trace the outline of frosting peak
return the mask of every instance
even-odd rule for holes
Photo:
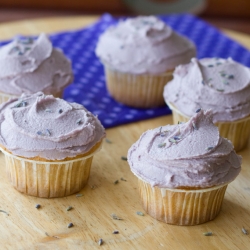
[[[171,103],[185,115],[191,117],[194,112],[199,108],[208,109],[212,109],[214,122],[223,121],[232,121],[240,119],[250,115],[250,69],[237,62],[230,58],[226,59],[218,58],[205,58],[200,60],[193,58],[189,64],[178,66],[174,72],[174,78],[165,86],[164,93],[164,97],[166,101]]]
[[[210,187],[215,185],[219,185],[230,182],[237,176],[240,171],[241,159],[234,151],[231,142],[226,139],[220,137],[218,129],[212,122],[212,112],[200,110],[187,123],[183,123],[176,125],[169,125],[147,131],[139,139],[129,150],[128,155],[128,159],[132,172],[140,178],[150,183],[154,186],[169,188],[188,187]]]
[[[168,38],[172,33],[172,29],[168,26],[165,25],[165,23],[154,16],[150,16],[146,17],[144,16],[140,16],[136,18],[131,18],[124,21],[124,24],[120,23],[121,27],[123,24],[124,26],[125,33],[121,34],[120,35],[120,36],[124,36],[124,38],[131,36],[132,37],[137,37],[138,39],[142,39],[146,37],[151,38],[148,42],[154,43],[158,41],[162,41],[164,39]]]
[[[60,160],[69,157],[74,157],[86,153],[98,142],[105,136],[104,129],[98,119],[81,105],[74,103],[69,103],[60,98],[55,98],[51,95],[47,96],[42,93],[38,93],[33,95],[27,96],[23,95],[18,99],[12,99],[6,103],[0,106],[0,143],[10,151],[16,155],[31,158],[37,156],[51,160]]]
[[[181,63],[187,63],[195,54],[195,47],[193,43],[186,38],[180,35],[175,32],[161,20],[154,16],[141,16],[134,18],[129,18],[106,30],[100,37],[97,45],[96,52],[97,56],[106,64],[110,67],[121,72],[140,74],[148,73],[153,74],[165,73],[166,71],[171,70]]]
[[[53,48],[51,42],[45,34],[41,34],[36,40],[29,38],[25,38],[15,39],[10,43],[0,48],[0,91],[14,95],[20,95],[23,93],[30,94],[38,91],[42,91],[47,94],[53,93],[57,93],[69,84],[70,84],[73,78],[72,74],[71,63],[63,54],[61,50]]]

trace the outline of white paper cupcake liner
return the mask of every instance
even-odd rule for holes
[[[165,222],[169,224],[182,225],[194,225],[201,224],[214,219],[219,213],[221,209],[224,197],[225,192],[228,184],[213,187],[204,189],[187,190],[183,189],[173,189],[153,187],[150,184],[139,179],[139,191],[144,209],[149,215],[158,220]]]
[[[7,174],[13,186],[19,191],[32,196],[48,198],[61,197],[70,195],[80,191],[86,184],[89,178],[90,170],[93,157],[101,148],[101,144],[95,151],[84,157],[81,157],[70,160],[49,162],[45,161],[36,161],[16,156],[2,149],[1,150],[4,154]]]
[[[107,88],[111,96],[117,101],[129,106],[140,108],[145,108],[156,107],[165,105],[163,95],[163,91],[164,87],[172,78],[172,71],[157,75],[141,74],[140,75],[124,73],[116,71],[105,65],[105,72],[106,78]]]

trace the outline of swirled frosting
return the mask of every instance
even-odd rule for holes
[[[174,72],[174,78],[165,86],[164,93],[164,97],[165,101],[174,104],[175,107],[185,115],[191,117],[194,112],[199,108],[212,110],[214,122],[223,121],[234,121],[250,115],[250,69],[231,59],[209,58],[205,58],[200,60],[193,58],[189,64],[178,66]]]
[[[71,67],[71,63],[64,55],[61,50],[52,47],[52,44],[45,34],[41,34],[36,40],[30,38],[16,39],[10,43],[0,48],[0,91],[6,93],[14,95],[21,95],[22,93],[29,94],[35,93],[42,90],[45,94],[53,94],[61,91],[65,87],[71,83],[73,79],[73,75]]]
[[[142,74],[146,73],[155,74],[163,73],[174,68],[181,63],[188,63],[192,57],[194,57],[196,53],[195,46],[191,41],[175,32],[168,26],[165,23],[154,16],[140,16],[135,18],[129,18],[124,21],[120,21],[116,26],[112,26],[101,35],[97,44],[96,53],[103,63],[116,70],[121,72],[138,74]]]
[[[45,95],[40,92],[32,95],[23,95],[18,99],[11,99],[0,106],[0,144],[15,155],[30,158],[38,156],[50,160],[60,160],[69,157],[74,157],[86,153],[101,140],[105,135],[104,129],[99,120],[91,113],[86,110],[82,105],[75,103],[69,103],[62,99],[55,98],[51,95]]]
[[[218,129],[212,122],[212,112],[202,110],[197,113],[186,123],[175,125],[169,125],[146,131],[135,144],[133,144],[128,153],[128,161],[132,171],[136,176],[154,186],[169,188],[199,187],[204,188],[227,183],[235,179],[241,169],[241,157],[236,154],[230,141],[220,137]]]

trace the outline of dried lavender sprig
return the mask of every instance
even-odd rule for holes
[[[66,210],[67,211],[69,211],[73,209],[73,207],[72,206],[68,206]]]
[[[121,159],[125,161],[127,161],[127,157],[123,156],[121,156]]]
[[[198,130],[198,129],[194,121],[192,121],[192,125],[194,129],[194,130]]]
[[[205,150],[209,151],[213,149],[215,147],[211,146],[209,147]]]
[[[137,211],[136,214],[140,216],[144,216],[144,213],[140,211]]]
[[[75,225],[71,222],[70,222],[67,227],[70,228],[74,226]]]
[[[105,141],[110,144],[112,144],[112,141],[107,138],[105,138]]]
[[[214,234],[211,232],[206,232],[202,234],[205,236],[212,236]]]
[[[77,125],[80,125],[82,123],[82,119],[80,117],[76,122]]]
[[[242,232],[246,235],[248,235],[248,231],[243,227],[242,228]]]
[[[9,215],[9,213],[3,210],[0,210],[0,212],[5,213],[8,217]]]
[[[159,145],[158,143],[158,148],[162,148],[166,146],[166,143],[160,143]]]
[[[111,217],[115,220],[123,220],[123,219],[119,217],[115,214],[113,214],[115,213],[111,214]]]
[[[104,242],[102,238],[101,237],[98,241],[98,245],[100,245],[101,246]]]
[[[41,209],[41,205],[40,204],[36,204],[35,208],[39,209],[40,207]]]
[[[27,106],[28,103],[25,101],[20,101],[20,102],[13,106],[13,108],[16,108],[23,107]]]
[[[41,131],[37,131],[37,135],[44,136],[46,135]]]

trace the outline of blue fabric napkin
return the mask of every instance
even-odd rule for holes
[[[102,65],[94,53],[98,37],[111,25],[116,24],[118,20],[108,14],[104,14],[96,23],[80,30],[72,31],[68,31],[50,35],[51,40],[54,46],[62,49],[66,55],[71,59],[75,78],[73,83],[65,89],[64,95],[64,99],[70,102],[76,102],[85,106],[88,110],[97,115],[105,128],[109,128],[119,125],[165,115],[172,113],[167,106],[165,107],[150,109],[139,109],[127,107],[117,102],[111,98],[106,89],[104,71]],[[236,42],[224,35],[218,30],[196,17],[186,14],[178,14],[176,15],[160,16],[160,18],[178,32],[186,36],[196,44],[198,52],[198,58],[209,57],[219,57],[226,58],[231,57],[235,60],[250,67],[250,52],[245,48]],[[0,42],[0,46],[8,43],[6,42]]]

